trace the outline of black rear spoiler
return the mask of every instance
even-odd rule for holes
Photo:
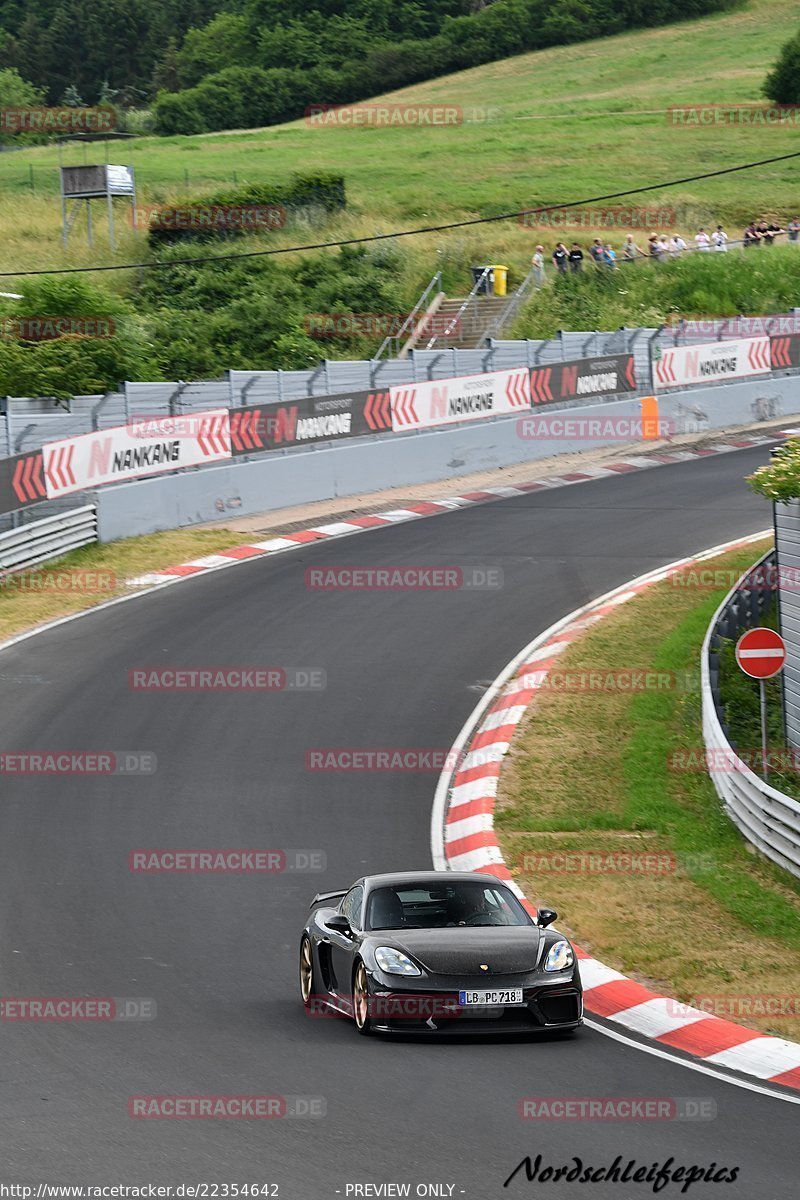
[[[347,894],[347,890],[337,891],[317,894],[312,901],[309,907],[311,909],[330,900],[338,900],[342,898]]]

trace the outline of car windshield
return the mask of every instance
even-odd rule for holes
[[[479,882],[465,881],[446,884],[433,883],[429,885],[411,884],[378,887],[370,892],[366,927],[371,930],[414,928],[441,928],[465,926],[523,926],[532,924],[531,918],[510,890],[500,884],[490,885]]]

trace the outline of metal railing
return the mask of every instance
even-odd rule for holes
[[[410,335],[417,316],[427,303],[430,296],[441,291],[441,272],[437,271],[430,281],[412,310],[396,333],[387,335],[375,355],[374,359],[382,359],[385,352],[394,343],[394,355],[399,356],[405,338]]]
[[[737,754],[735,744],[730,741],[719,689],[719,644],[722,637],[735,639],[742,630],[759,625],[774,600],[775,589],[765,587],[764,578],[777,574],[774,549],[747,571],[725,598],[712,619],[704,640],[701,656],[702,723],[709,775],[728,815],[746,839],[773,862],[800,878],[800,802],[775,789],[753,772]]]
[[[96,507],[91,504],[33,522],[0,534],[0,576],[21,571],[97,541],[97,528]]]
[[[481,339],[480,345],[489,345],[492,339],[498,338],[501,332],[515,320],[525,299],[527,298],[537,274],[537,267],[531,266],[523,281],[513,294],[504,308],[494,318]]]
[[[477,276],[470,292],[443,332],[432,337],[427,343],[425,349],[432,350],[438,341],[447,339],[455,329],[459,328],[463,317],[469,308],[472,308],[474,315],[477,315],[478,294],[486,292],[486,286],[489,276],[493,271],[492,266],[485,266],[478,277]]]

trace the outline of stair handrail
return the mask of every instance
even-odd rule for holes
[[[475,304],[478,292],[493,268],[492,266],[485,266],[475,281],[472,289],[455,315],[441,334],[434,335],[425,346],[425,350],[430,350],[440,338],[445,339],[450,335],[453,329],[457,328],[465,311],[471,302]]]
[[[537,274],[536,266],[531,266],[527,274],[506,305],[493,319],[479,341],[479,345],[489,344],[492,339],[497,338],[504,327],[515,318],[522,303],[526,297]]]
[[[387,335],[376,353],[373,357],[373,361],[381,358],[389,346],[394,342],[395,344],[394,357],[398,356],[403,336],[413,325],[417,316],[433,290],[441,291],[441,271],[437,271],[433,276],[414,307],[398,330],[394,333]]]

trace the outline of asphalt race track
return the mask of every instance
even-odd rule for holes
[[[415,521],[225,570],[89,615],[7,649],[0,657],[4,749],[147,750],[158,756],[155,775],[129,778],[5,777],[0,808],[0,992],[6,996],[153,997],[158,1015],[151,1022],[0,1023],[0,1155],[4,1178],[15,1183],[129,1184],[278,1183],[280,1200],[325,1200],[360,1182],[453,1185],[434,1196],[652,1196],[651,1184],[527,1183],[521,1171],[505,1191],[502,1183],[527,1153],[557,1167],[577,1156],[597,1168],[615,1159],[740,1168],[736,1183],[695,1183],[688,1195],[733,1200],[782,1200],[797,1196],[797,1106],[650,1055],[586,1027],[574,1040],[440,1044],[360,1038],[345,1020],[306,1018],[297,995],[297,946],[310,897],[371,871],[430,867],[429,820],[437,773],[309,773],[304,754],[314,747],[448,748],[485,686],[526,641],[570,610],[647,569],[770,525],[769,506],[746,489],[741,478],[768,457],[763,447],[592,482]],[[130,873],[128,852],[151,847],[260,847],[319,850],[328,858],[322,874],[156,875]],[[322,667],[328,687],[318,692],[217,694],[135,692],[127,684],[131,667],[254,666]],[[502,567],[503,590],[460,592],[318,592],[303,583],[308,566],[414,565]],[[716,1119],[687,1122],[522,1122],[516,1104],[524,1096],[694,1097],[715,1102]],[[136,1120],[128,1116],[129,1095],[267,1094],[324,1098],[325,1117],[270,1120]],[[702,930],[674,930],[695,953]],[[660,1196],[682,1195],[673,1183]]]

